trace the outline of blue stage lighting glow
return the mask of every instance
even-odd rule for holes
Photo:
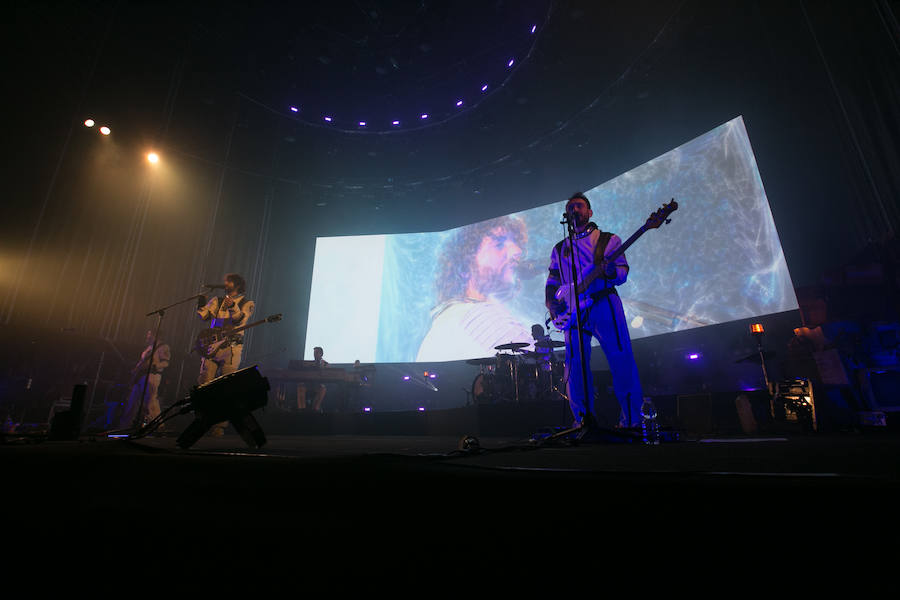
[[[332,123],[333,119],[331,116],[325,116],[324,119],[325,121],[330,123],[331,121]]]
[[[514,63],[514,59],[510,59],[507,66],[510,67],[512,67]]]
[[[428,118],[430,116],[426,113],[422,113],[424,114],[421,114],[420,118],[423,119],[423,120]]]
[[[392,123],[393,126],[398,126],[400,125],[400,121],[399,120],[396,120],[392,121]]]
[[[290,109],[291,111],[295,113],[299,112],[299,108],[295,106],[291,106]]]
[[[462,106],[463,102],[463,100],[459,100],[456,102],[456,106]]]
[[[481,87],[481,91],[484,92],[488,89],[488,84],[485,84]]]
[[[535,33],[537,26],[538,25],[533,25],[530,31],[531,34]]]

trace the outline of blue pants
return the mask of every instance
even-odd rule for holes
[[[594,414],[594,386],[590,371],[591,337],[597,338],[610,366],[615,394],[623,413],[622,425],[635,426],[640,425],[640,409],[643,399],[637,367],[634,357],[621,299],[615,293],[594,302],[582,315],[582,328],[581,343],[572,344],[575,327],[566,332],[566,354],[565,363],[568,393],[571,411],[576,421],[581,421],[586,409]],[[585,395],[580,352],[584,352],[588,368],[587,399]]]

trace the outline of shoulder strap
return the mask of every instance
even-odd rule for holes
[[[610,232],[605,232],[598,229],[599,233],[597,243],[594,250],[594,260],[597,264],[604,259],[605,251],[613,234]]]

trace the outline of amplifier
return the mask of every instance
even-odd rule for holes
[[[866,407],[869,411],[882,411],[887,412],[900,411],[900,368],[896,367],[863,368],[858,371],[860,382],[860,387]]]

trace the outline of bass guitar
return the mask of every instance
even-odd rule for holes
[[[565,284],[559,287],[555,294],[556,300],[565,304],[565,310],[553,320],[554,326],[561,331],[565,331],[575,326],[577,320],[573,310],[576,294],[578,298],[578,304],[581,310],[589,308],[593,302],[589,294],[585,293],[591,283],[599,277],[605,277],[605,266],[611,263],[621,255],[642,235],[650,229],[657,229],[663,224],[672,221],[667,217],[679,207],[674,198],[655,212],[651,214],[643,226],[642,226],[617,249],[604,257],[603,263],[584,275],[576,287],[574,283]]]
[[[217,327],[201,330],[196,338],[194,346],[191,351],[199,354],[204,358],[212,358],[221,347],[232,341],[237,333],[263,324],[277,322],[282,319],[282,313],[269,316],[264,319],[239,327]]]

